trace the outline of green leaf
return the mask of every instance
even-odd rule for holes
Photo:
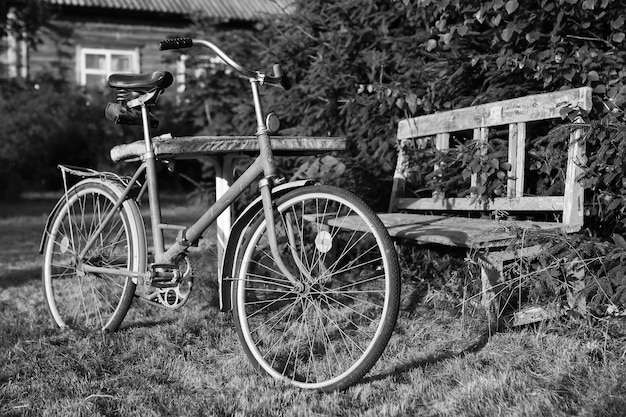
[[[429,39],[426,45],[426,50],[429,52],[436,48],[437,46],[437,41],[434,39]]]
[[[620,16],[616,19],[610,22],[611,28],[614,29],[618,29],[622,27],[624,25],[625,21],[625,17],[623,15],[621,16]]]
[[[505,4],[504,0],[495,0],[493,3],[493,7],[492,5],[493,10],[497,10],[504,6]]]
[[[501,37],[505,42],[509,42],[511,39],[515,31],[514,28],[510,27],[506,27],[502,32]]]
[[[593,93],[598,94],[606,94],[606,87],[604,84],[600,84],[596,86],[595,86],[593,90]]]
[[[517,10],[519,6],[519,2],[518,4],[517,0],[510,0],[506,3],[505,8],[506,10],[509,15],[515,12],[515,10]]]
[[[587,79],[591,82],[597,82],[601,79],[600,78],[598,74],[597,71],[593,70],[591,71],[589,71],[587,75]]]
[[[609,204],[607,208],[608,211],[611,211],[616,209],[621,206],[622,202],[620,198],[615,198],[617,199],[613,199]]]
[[[588,10],[592,10],[594,9],[596,4],[596,0],[584,0],[582,4],[582,8],[583,10],[587,9]]]
[[[418,96],[414,93],[410,93],[406,96],[405,100],[408,106],[411,113],[415,113],[417,110]]]
[[[620,235],[616,234],[613,234],[612,237],[613,240],[616,245],[625,250],[626,250],[626,239]]]
[[[528,33],[525,35],[525,39],[531,44],[535,42],[540,39],[541,36],[540,32],[536,31],[535,31]]]

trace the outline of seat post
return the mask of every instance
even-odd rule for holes
[[[156,170],[156,164],[154,150],[152,144],[152,139],[149,122],[149,115],[146,103],[142,103],[141,106],[142,121],[146,151],[144,158],[146,166],[146,170],[151,222],[151,226],[153,238],[155,255],[155,259],[160,259],[164,252],[164,242],[163,231],[160,226],[162,221],[162,217],[159,197]]]

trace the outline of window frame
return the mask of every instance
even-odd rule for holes
[[[113,72],[124,73],[120,71],[112,71],[112,55],[121,55],[130,57],[130,63],[131,69],[127,73],[139,73],[141,69],[140,66],[140,56],[138,48],[131,49],[107,48],[85,47],[78,47],[76,64],[77,68],[76,74],[77,74],[76,80],[79,85],[83,86],[87,86],[87,75],[100,75],[106,78]],[[87,54],[101,55],[105,55],[105,67],[103,70],[87,69]]]

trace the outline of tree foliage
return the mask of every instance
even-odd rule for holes
[[[0,34],[5,35],[10,32],[19,38],[24,37],[33,44],[37,42],[37,30],[46,22],[49,13],[48,8],[43,0],[3,0],[0,4]]]
[[[87,93],[61,81],[41,80],[41,83],[26,83],[18,81],[7,81],[0,83],[0,122],[3,127],[3,134],[0,143],[0,194],[11,195],[15,192],[26,189],[60,189],[60,181],[56,166],[61,163],[79,166],[86,166],[103,169],[110,168],[109,149],[120,141],[121,129],[104,119],[103,110],[108,99],[99,92],[94,91]]]
[[[295,80],[295,89],[271,95],[272,104],[298,134],[345,134],[350,141],[349,174],[344,182],[373,202],[386,200],[396,155],[395,126],[399,118],[542,92],[584,86],[593,86],[595,107],[590,120],[599,120],[623,105],[625,89],[624,19],[621,2],[613,0],[539,0],[520,2],[513,0],[438,0],[368,1],[343,0],[335,2],[298,1],[296,12],[281,18],[258,37],[271,46],[265,66],[275,60],[287,67]],[[475,147],[460,145],[461,178],[465,169],[486,176],[489,180],[479,192],[481,198],[489,199],[499,194],[503,177],[501,150],[494,147],[493,152],[475,152]],[[532,190],[554,190],[561,183],[563,144],[544,148],[552,136],[553,142],[564,136],[556,134],[531,143],[533,159],[529,168],[536,173],[538,184],[532,184]],[[371,182],[373,171],[380,180]],[[499,160],[497,169],[493,166],[495,158]]]

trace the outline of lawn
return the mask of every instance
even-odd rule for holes
[[[11,204],[0,203],[0,353],[0,416],[44,415],[169,416],[301,416],[352,415],[383,416],[626,416],[626,341],[623,319],[597,320],[592,323],[556,322],[505,330],[489,336],[480,321],[463,318],[458,304],[440,295],[437,289],[403,280],[403,300],[397,328],[383,357],[363,380],[343,392],[325,393],[298,390],[256,373],[248,363],[235,333],[231,315],[218,312],[215,252],[209,244],[191,255],[196,283],[190,301],[181,310],[171,311],[135,302],[120,330],[114,334],[63,332],[52,327],[43,298],[40,280],[41,256],[37,253],[42,229],[52,201],[28,199]]]

